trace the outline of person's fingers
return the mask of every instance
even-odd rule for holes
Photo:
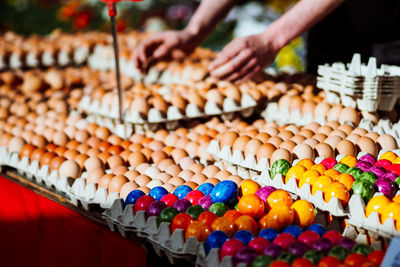
[[[231,59],[241,52],[243,49],[242,45],[239,43],[234,41],[229,44],[218,54],[216,59],[209,65],[209,70],[213,70],[224,64]]]
[[[165,42],[159,46],[157,47],[152,56],[153,59],[157,59],[165,57],[172,49],[171,45]]]
[[[235,84],[239,84],[246,80],[250,78],[257,73],[261,71],[261,69],[262,69],[260,65],[256,65],[250,72],[241,79],[240,80],[236,80],[235,83]]]
[[[251,50],[245,49],[247,50],[242,50],[239,54],[232,59],[227,62],[226,63],[211,71],[211,75],[215,77],[222,78],[230,75],[235,72],[239,71],[239,68],[245,64],[250,58],[252,54]]]
[[[245,76],[252,71],[252,70],[257,64],[258,60],[255,58],[251,58],[251,59],[239,68],[238,70],[227,77],[225,78],[226,80],[234,82],[234,81],[242,79]]]

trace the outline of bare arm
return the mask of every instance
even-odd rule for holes
[[[204,0],[197,9],[186,28],[181,31],[168,31],[159,33],[154,35],[142,43],[133,53],[133,59],[137,68],[142,71],[146,71],[150,66],[161,60],[169,59],[175,49],[188,53],[192,52],[204,39],[213,29],[218,22],[224,17],[235,4],[237,0]]]
[[[272,63],[279,50],[295,38],[302,34],[328,15],[340,5],[345,0],[302,0],[294,6],[266,29],[263,33],[243,38],[235,39],[220,52],[217,58],[210,66],[211,75],[233,81],[240,81],[250,77]]]

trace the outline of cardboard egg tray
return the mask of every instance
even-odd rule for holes
[[[352,225],[349,220],[346,220],[348,224],[345,228],[343,232],[343,236],[347,237],[354,240],[358,243],[367,244],[371,245],[372,248],[376,250],[385,250],[385,246],[389,245],[391,238],[380,236],[378,233],[366,230],[362,228]]]
[[[0,52],[0,70],[7,69],[17,69],[28,68],[45,67],[60,66],[62,67],[70,65],[81,65],[85,63],[88,59],[92,50],[93,45],[87,45],[71,48],[71,50],[64,49],[54,50],[46,50],[38,52],[29,51],[25,52],[6,52],[2,54]]]
[[[138,211],[135,215],[134,210],[134,205],[124,205],[124,201],[121,199],[115,199],[111,207],[104,212],[103,215],[106,220],[108,225],[112,231],[118,231],[122,235],[126,237],[133,235],[137,236],[146,240],[151,244],[158,255],[167,257],[171,264],[174,264],[178,261],[184,259],[190,262],[194,263],[196,259],[198,248],[204,243],[196,241],[198,240],[194,237],[189,237],[186,241],[184,230],[178,229],[171,233],[170,228],[170,223],[164,222],[158,226],[157,217],[155,216],[146,217],[146,211]]]
[[[308,113],[304,114],[298,109],[290,111],[287,107],[279,108],[277,102],[268,103],[266,108],[261,114],[263,118],[267,121],[274,121],[281,125],[294,124],[299,126],[303,126],[309,124],[307,123],[316,122],[323,126],[328,121],[332,119],[326,118],[323,116],[316,116],[312,113]],[[369,131],[377,132],[379,134],[389,134],[398,140],[400,146],[399,138],[400,140],[400,121],[394,124],[387,119],[380,119],[378,123],[376,124],[369,120],[365,119],[361,119],[359,125],[353,125],[354,127],[358,127],[363,128]],[[351,124],[350,122],[344,122]]]
[[[74,179],[60,176],[57,170],[50,171],[49,165],[40,166],[38,161],[30,162],[29,158],[25,157],[19,160],[19,154],[15,152],[11,153],[7,152],[7,147],[2,146],[0,149],[0,156],[1,160],[0,165],[10,167],[14,169],[21,175],[22,175],[28,179],[32,180],[39,184],[43,184],[49,188],[51,188],[68,195],[68,190],[70,189]]]
[[[325,90],[327,94],[327,101],[331,103],[341,103],[345,106],[348,106],[371,112],[378,110],[391,111],[400,97],[400,67],[383,65],[382,64],[381,68],[377,68],[376,58],[371,57],[367,65],[361,63],[361,58],[360,54],[354,54],[353,58],[350,64],[346,65],[340,62],[331,64],[319,65],[318,70],[317,86]]]
[[[223,116],[227,119],[232,118],[235,113],[239,113],[244,117],[248,117],[252,115],[257,105],[256,101],[249,94],[243,94],[240,105],[239,107],[232,98],[225,98],[222,109],[214,102],[210,100],[205,103],[204,111],[200,110],[195,104],[188,104],[183,114],[176,106],[170,106],[165,115],[157,108],[151,108],[146,116],[143,116],[136,111],[126,110],[123,111],[124,115],[124,121],[127,123],[143,125],[148,124],[163,124],[192,119],[213,116]],[[93,100],[88,96],[84,96],[79,103],[79,110],[90,115],[95,115],[116,120],[118,117],[118,103],[113,103],[112,107],[105,104],[101,104],[99,100]]]

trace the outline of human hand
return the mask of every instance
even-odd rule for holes
[[[158,62],[164,60],[170,60],[173,56],[173,51],[179,50],[186,54],[191,53],[195,49],[198,44],[196,36],[195,36],[188,32],[183,30],[184,31],[166,31],[155,34],[140,44],[138,48],[134,50],[132,57],[135,65],[141,72],[147,72],[149,68]]]
[[[273,42],[274,39],[267,37],[263,32],[262,34],[254,35],[242,38],[238,38],[229,43],[218,55],[215,61],[212,62],[209,67],[210,73],[214,77],[238,83],[253,76],[272,63],[280,48],[280,47]]]

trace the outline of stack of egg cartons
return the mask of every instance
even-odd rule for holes
[[[317,86],[325,90],[327,94],[326,98],[328,102],[336,104],[340,103],[345,106],[357,108],[364,111],[373,112],[379,110],[389,111],[393,109],[396,102],[400,95],[400,67],[384,65],[377,69],[376,58],[371,57],[368,62],[368,65],[362,64],[360,54],[354,54],[351,63],[346,65],[340,62],[337,63],[321,65],[318,68]]]

